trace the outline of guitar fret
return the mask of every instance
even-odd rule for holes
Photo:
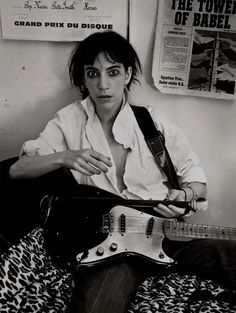
[[[164,223],[164,232],[167,237],[181,237],[205,239],[210,238],[208,239],[230,240],[236,240],[236,229],[228,227],[209,225],[196,224],[180,222],[166,220]]]

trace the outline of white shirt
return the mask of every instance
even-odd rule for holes
[[[89,97],[82,101],[78,101],[67,106],[58,111],[56,115],[47,125],[36,140],[31,140],[24,143],[21,152],[29,156],[41,155],[45,155],[69,149],[76,150],[91,148],[112,159],[113,166],[109,168],[107,173],[101,173],[100,175],[86,176],[76,171],[72,170],[73,175],[79,184],[84,184],[96,186],[129,199],[154,199],[161,200],[165,198],[168,193],[168,189],[166,185],[167,179],[165,175],[158,167],[153,156],[148,147],[145,141],[142,133],[138,125],[132,110],[127,102],[122,107],[115,121],[112,129],[115,140],[128,150],[123,180],[127,188],[120,193],[117,184],[115,164],[100,121],[95,112],[93,103]],[[206,183],[206,178],[203,170],[199,163],[198,158],[192,150],[188,141],[180,129],[176,126],[165,116],[155,108],[151,107],[149,111],[158,128],[163,134],[165,138],[165,143],[177,172],[180,183],[196,181]]]

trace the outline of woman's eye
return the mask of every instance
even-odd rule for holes
[[[113,77],[118,75],[119,73],[120,72],[116,69],[112,69],[114,70],[109,71],[109,75]]]
[[[98,73],[95,71],[88,71],[87,74],[89,78],[94,78],[98,76]]]

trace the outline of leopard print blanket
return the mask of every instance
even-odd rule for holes
[[[236,295],[235,291],[229,290],[223,286],[214,283],[210,280],[203,280],[196,276],[188,275],[180,275],[174,272],[167,272],[157,276],[148,278],[140,285],[134,298],[131,302],[129,307],[127,313],[177,313],[217,313],[236,312]]]
[[[63,270],[54,267],[51,262],[50,258],[47,254],[44,245],[43,229],[37,228],[22,239],[18,244],[13,246],[0,257],[0,313],[15,313],[19,312],[24,313],[28,312],[61,313],[65,312],[72,294],[73,282],[71,274]]]
[[[37,228],[22,239],[18,245],[13,246],[5,253],[0,258],[0,313],[24,313],[28,312],[59,313],[65,313],[72,295],[73,285],[72,275],[66,271],[53,266],[50,257],[48,256],[44,247],[44,238],[43,229]],[[136,293],[129,306],[127,313],[196,313],[219,313],[229,312],[236,313],[236,295],[235,291],[230,290],[209,280],[203,280],[196,276],[188,275],[183,275],[173,272],[166,272],[154,277],[150,277],[143,282],[138,288]]]

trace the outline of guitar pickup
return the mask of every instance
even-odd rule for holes
[[[147,224],[146,235],[148,237],[150,237],[152,235],[154,223],[154,218],[153,217],[149,219]]]
[[[122,236],[126,231],[126,216],[123,214],[121,214],[119,220],[119,229]]]

